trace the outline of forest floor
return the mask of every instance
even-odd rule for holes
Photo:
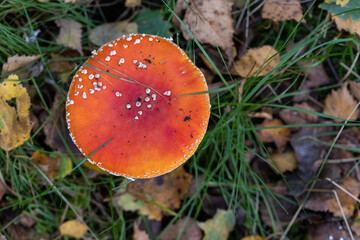
[[[360,91],[360,5],[358,0],[176,0],[1,0],[0,8],[0,169],[0,239],[132,239],[136,240],[161,239],[223,240],[228,239],[254,240],[275,239],[309,240],[322,239],[360,239],[360,168],[360,123],[359,119]],[[170,39],[179,46],[204,74],[209,91],[191,93],[196,96],[210,95],[211,109],[207,131],[194,154],[176,170],[155,178],[132,180],[110,174],[87,161],[88,157],[81,154],[69,135],[65,107],[70,84],[80,66],[103,44],[130,33],[151,34]],[[91,135],[91,129],[82,129],[85,133]]]

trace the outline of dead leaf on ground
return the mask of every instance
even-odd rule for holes
[[[329,115],[333,116],[338,118],[347,119],[351,113],[355,108],[357,104],[353,97],[350,93],[347,87],[347,84],[344,84],[340,89],[331,91],[331,94],[328,94],[324,102],[324,109],[323,113]],[[357,108],[348,120],[355,120],[358,118],[359,114],[359,110]],[[342,122],[344,120],[337,120],[337,119],[334,121],[338,122]]]
[[[351,239],[345,224],[344,224],[340,222],[324,222],[326,223],[318,224],[309,224],[308,233],[308,240],[332,240],[330,239],[337,240],[335,239],[344,240],[349,240]]]
[[[49,155],[39,152],[40,151],[35,151],[31,157],[32,161],[38,165],[46,174],[51,180],[53,179],[62,178],[66,176],[72,169],[72,162],[70,158],[65,156],[64,155],[60,153],[54,152]]]
[[[19,56],[18,54],[15,55],[7,59],[7,63],[4,64],[2,68],[2,75],[13,72],[22,68],[24,68],[31,64],[34,61],[40,58],[41,56],[42,55],[27,56],[23,55]]]
[[[87,226],[77,220],[70,220],[68,221],[63,223],[59,226],[59,230],[61,234],[61,235],[65,235],[70,236],[76,238],[82,238],[85,234],[87,230]]]
[[[316,123],[318,120],[318,116],[314,114],[309,113],[292,109],[282,109],[279,113],[281,119],[288,125],[301,125],[309,123]],[[314,112],[318,112],[314,108],[305,102],[300,104],[296,103],[293,107],[310,111]]]
[[[287,171],[292,171],[297,168],[298,164],[295,153],[292,151],[288,152],[282,153],[279,152],[276,152],[271,154],[271,159],[269,159],[269,162],[274,164],[281,173],[283,173]],[[274,169],[275,173],[278,174],[279,174],[277,170]]]
[[[351,33],[356,33],[359,37],[360,35],[360,21],[352,21],[350,17],[345,20],[343,19],[339,16],[333,16],[333,20],[335,21],[336,25],[339,30],[339,31],[343,30],[347,31]]]
[[[81,41],[82,35],[82,25],[79,23],[73,20],[65,19],[59,19],[55,20],[56,25],[60,28],[60,32],[56,40],[57,43],[62,44],[65,46],[78,51],[82,56],[83,54]]]
[[[73,61],[66,60],[67,56],[63,56],[53,53],[51,55],[51,61],[49,64],[51,71],[57,73],[57,77],[60,81],[60,79],[64,79],[63,82],[66,82],[66,80],[70,80],[71,77],[70,74],[75,67],[76,67]],[[68,79],[65,78],[68,77]]]
[[[5,150],[9,151],[21,145],[30,138],[30,134],[33,124],[30,119],[29,113],[30,103],[30,98],[28,94],[26,89],[22,87],[19,81],[18,76],[14,75],[10,75],[4,82],[0,84],[0,147]],[[15,102],[11,102],[14,98]]]
[[[21,214],[19,218],[19,224],[20,222],[23,226],[31,228],[29,227],[32,227],[36,222],[36,220],[29,214],[24,212],[24,213]],[[35,211],[32,213],[35,215],[37,215],[37,212]]]
[[[102,45],[120,37],[131,33],[137,33],[138,31],[138,27],[137,23],[129,22],[129,19],[124,21],[109,23],[107,23],[96,26],[94,29],[90,30],[89,36],[89,40],[94,44],[98,46],[102,46]]]
[[[229,210],[227,211],[218,209],[217,212],[213,218],[208,220],[204,222],[198,222],[199,227],[204,231],[204,236],[203,240],[211,240],[215,239],[220,240],[227,240],[230,232],[232,231],[235,225],[235,217],[233,211]]]
[[[202,233],[195,220],[191,218],[186,217],[181,219],[175,223],[169,226],[165,232],[162,235],[160,239],[163,240],[201,240],[202,238]]]
[[[356,236],[360,237],[360,214],[359,210],[358,210],[354,217],[354,220],[352,224],[351,225],[351,229],[355,232]]]
[[[181,167],[171,173],[158,177],[150,179],[140,179],[130,183],[127,186],[127,195],[123,194],[118,198],[115,199],[115,203],[126,210],[130,210],[134,211],[139,210],[139,214],[149,216],[149,219],[154,219],[160,221],[166,212],[151,202],[158,204],[167,209],[172,210],[178,209],[184,196],[188,191],[191,180],[191,175],[185,172],[185,170]]]
[[[360,82],[350,81],[349,80],[350,91],[353,96],[359,101],[360,99]]]
[[[262,127],[265,129],[258,130],[258,136],[263,143],[268,143],[275,142],[276,146],[278,147],[280,151],[285,148],[286,145],[291,135],[291,131],[287,128],[285,127],[281,127],[285,124],[279,119],[267,120],[267,119],[261,124],[256,126],[258,127]],[[274,128],[269,128],[271,127],[276,127]]]
[[[150,240],[150,238],[146,231],[140,230],[140,229],[136,222],[133,225],[133,232],[132,239],[135,240]]]
[[[231,0],[192,0],[189,7],[186,8],[186,12],[183,21],[200,43],[207,43],[214,46],[218,46],[227,52],[231,53],[231,50],[233,45],[233,34],[234,32],[232,15],[232,6],[233,4]],[[192,39],[185,28],[181,24],[181,30],[186,40]]]
[[[343,217],[341,212],[340,207],[335,197],[335,194],[331,190],[335,189],[338,195],[339,200],[342,206],[342,210],[347,218],[351,217],[353,215],[357,201],[350,196],[346,193],[339,189],[334,187],[334,186],[330,184],[331,188],[321,188],[321,190],[329,190],[329,192],[313,192],[304,206],[306,209],[310,209],[314,211],[329,212],[333,213],[334,217]],[[341,185],[343,188],[352,194],[357,198],[360,193],[360,182],[355,179],[350,177],[346,177]],[[319,190],[319,185],[315,187]]]
[[[303,16],[302,9],[301,4],[300,6],[300,1],[296,0],[267,0],[264,5],[262,9],[262,18],[269,19],[275,22],[289,20],[293,19],[299,22]],[[301,22],[306,22],[304,18]]]
[[[238,74],[243,77],[249,77],[255,74],[257,76],[263,76],[267,74],[273,70],[280,62],[280,57],[278,53],[275,49],[268,45],[263,46],[258,48],[249,49],[245,55],[244,55],[238,60],[234,64],[234,70]]]
[[[125,2],[125,6],[128,7],[134,7],[141,6],[141,0],[126,0]]]
[[[241,240],[264,240],[264,238],[260,236],[248,236],[241,238]]]

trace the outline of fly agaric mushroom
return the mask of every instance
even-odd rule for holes
[[[178,167],[194,154],[206,131],[208,123],[210,110],[209,95],[203,92],[208,90],[206,81],[202,73],[178,46],[168,39],[146,34],[131,34],[105,44],[97,51],[93,51],[93,55],[79,68],[71,83],[66,104],[66,117],[70,134],[74,142],[85,156],[91,155],[88,160],[103,169],[113,174],[130,178],[146,178],[155,177],[169,172]]]

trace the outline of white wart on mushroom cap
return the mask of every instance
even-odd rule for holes
[[[178,167],[194,153],[206,132],[210,111],[209,94],[185,95],[191,93],[207,91],[206,80],[201,72],[178,46],[168,39],[146,34],[132,34],[118,39],[106,44],[96,51],[76,73],[70,86],[66,106],[66,116],[69,129],[73,140],[85,156],[92,154],[89,160],[113,174],[131,178],[147,178],[162,175]],[[111,139],[111,141],[94,153],[96,149]]]

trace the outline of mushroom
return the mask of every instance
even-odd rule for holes
[[[192,156],[198,147],[207,129],[210,111],[210,105],[207,84],[203,74],[192,62],[180,48],[169,39],[147,34],[131,34],[105,44],[90,57],[78,70],[71,83],[66,104],[66,118],[71,137],[79,149],[85,156],[89,156],[89,161],[112,174],[129,178],[146,178],[155,177],[170,172],[179,166]]]

